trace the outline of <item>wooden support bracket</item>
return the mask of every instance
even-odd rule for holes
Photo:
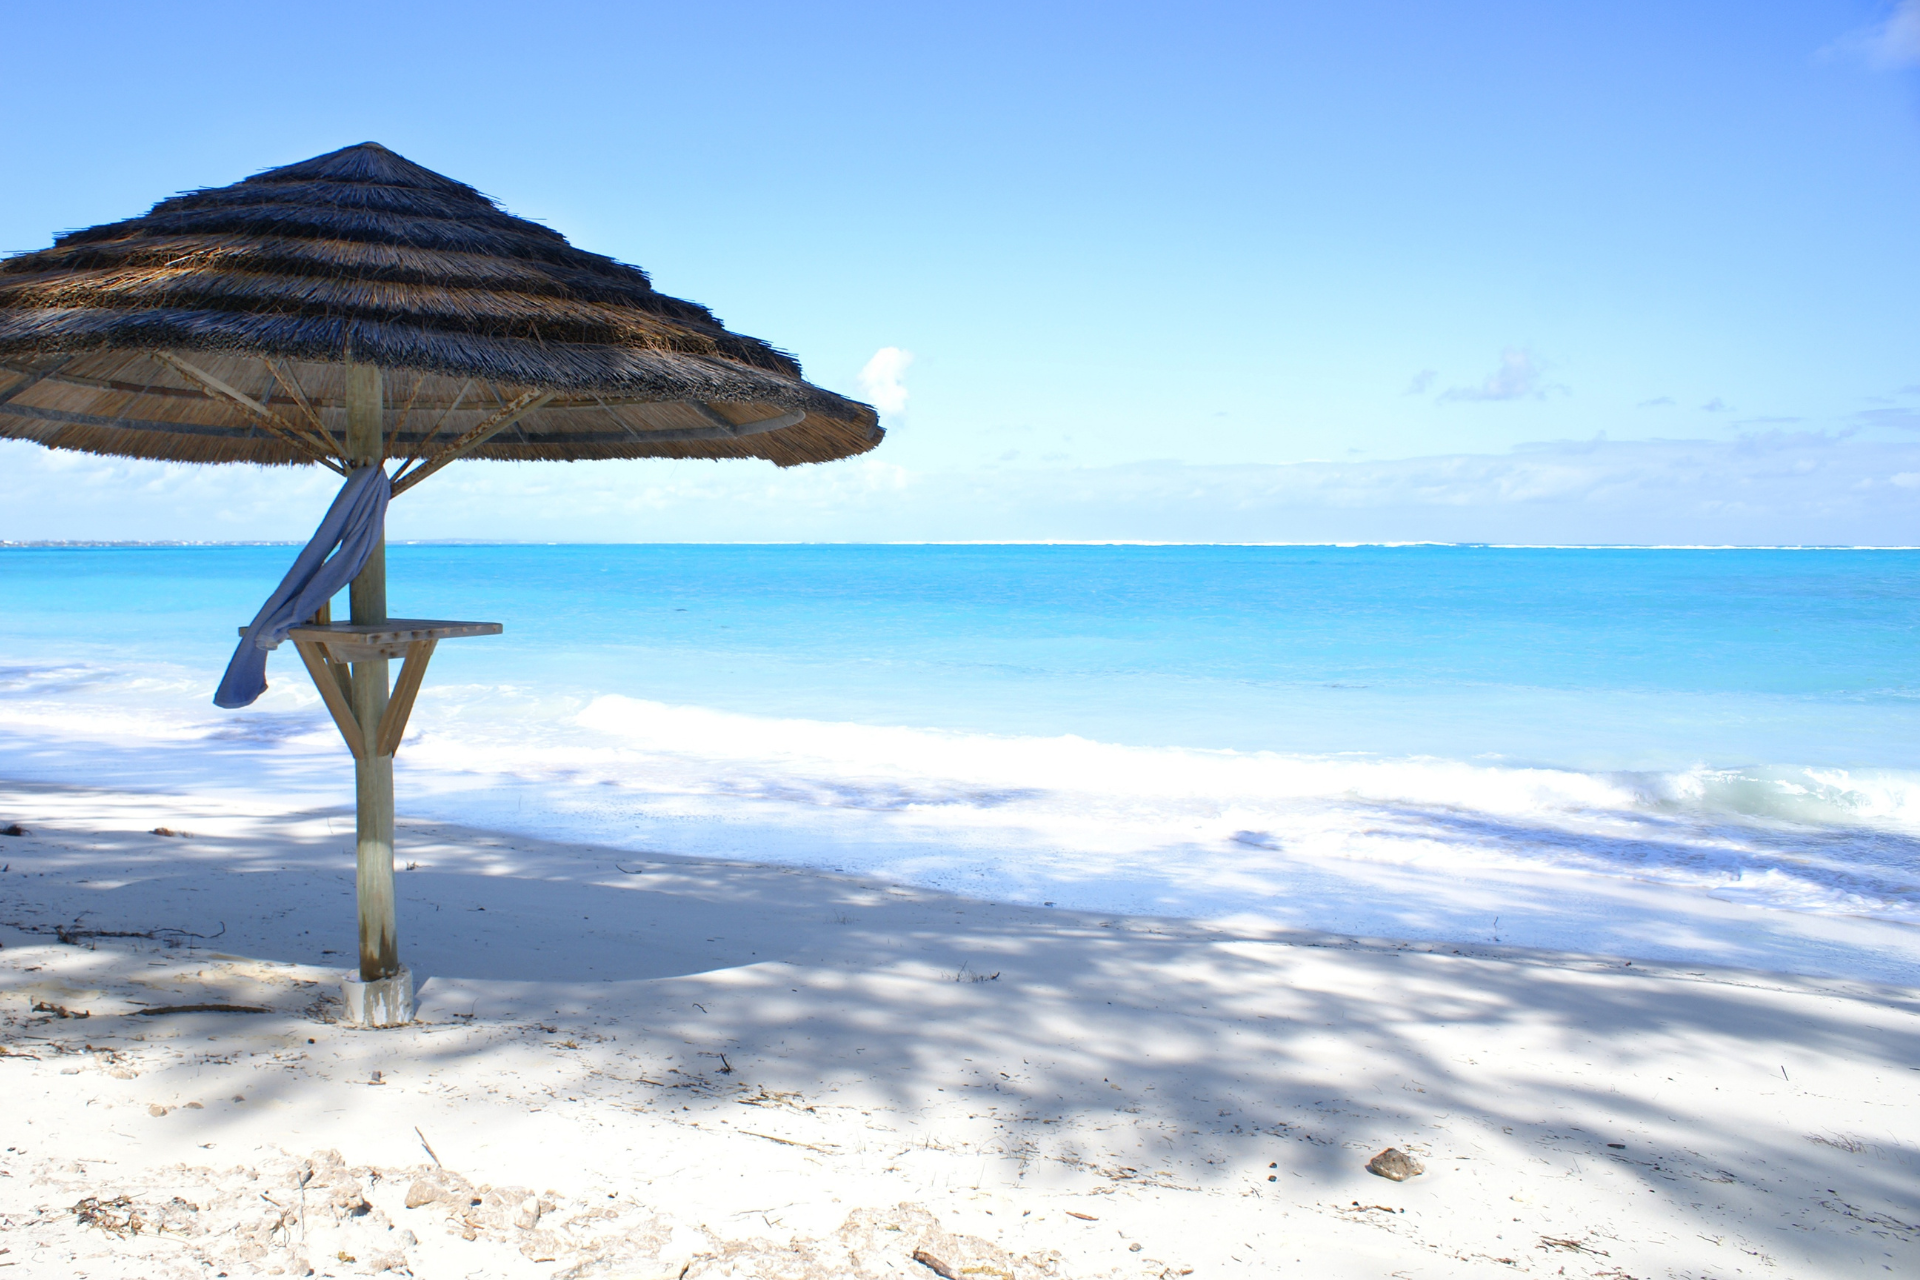
[[[295,645],[354,758],[367,758],[368,736],[352,708],[348,663],[334,658],[324,643],[308,640],[295,640]],[[404,735],[406,725],[436,644],[433,638],[408,643],[402,668],[371,745],[375,756],[393,756]]]
[[[335,664],[322,644],[296,640],[296,647],[326,705],[355,759],[365,759],[365,737],[352,707],[345,664]]]
[[[503,628],[497,623],[399,619],[377,624],[330,624],[324,611],[312,622],[292,629],[290,636],[345,742],[356,759],[395,755],[403,734],[438,640],[451,637],[499,634]],[[370,734],[360,722],[352,706],[349,664],[398,657],[405,658],[378,726]]]
[[[376,749],[378,755],[393,756],[403,736],[411,710],[437,641],[430,638],[409,643],[400,674],[395,684],[392,695],[381,718]]]

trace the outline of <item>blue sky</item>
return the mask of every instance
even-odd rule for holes
[[[586,247],[647,267],[658,285],[798,354],[815,380],[892,408],[890,440],[867,460],[786,474],[758,464],[466,465],[394,506],[395,537],[1494,538],[1517,541],[1920,541],[1912,479],[1920,474],[1920,235],[1920,3],[1413,4],[1357,0],[1343,5],[645,5],[13,6],[10,45],[49,53],[10,64],[11,174],[0,208],[0,249],[35,249],[60,230],[133,215],[163,196],[370,138],[474,185]],[[326,497],[320,478],[60,459],[0,444],[0,537],[302,537]]]

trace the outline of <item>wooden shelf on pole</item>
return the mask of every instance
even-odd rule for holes
[[[293,642],[354,758],[365,759],[370,738],[377,757],[396,754],[428,664],[438,642],[444,639],[503,634],[503,624],[490,622],[408,619],[395,619],[382,623],[335,623],[318,619],[291,629],[287,637]],[[359,722],[352,705],[350,663],[404,658],[399,678],[373,732]]]

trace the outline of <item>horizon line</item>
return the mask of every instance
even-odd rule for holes
[[[388,546],[559,547],[1068,547],[1387,549],[1434,548],[1503,550],[1872,551],[1917,551],[1920,546],[1909,544],[1848,544],[1626,543],[1614,542],[1504,543],[1476,541],[1407,540],[1192,541],[1124,539],[821,540],[716,541],[495,539],[390,539]],[[305,546],[304,541],[253,539],[231,540],[133,539],[0,539],[0,549],[179,549]]]

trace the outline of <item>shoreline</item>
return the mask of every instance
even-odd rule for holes
[[[1898,1273],[1920,1265],[1920,989],[1503,948],[1400,943],[1210,922],[1019,907],[794,867],[554,844],[438,823],[404,823],[402,955],[421,958],[421,1021],[397,1032],[354,1031],[328,1021],[339,972],[293,961],[303,931],[351,944],[350,862],[329,896],[307,863],[333,845],[324,810],[276,816],[269,802],[0,785],[0,812],[34,834],[0,839],[0,1070],[19,1099],[0,1186],[1,1243],[37,1272],[201,1275],[203,1261],[240,1273],[366,1275],[375,1260],[427,1275],[931,1275],[915,1248],[958,1273],[1027,1276],[1388,1275],[1729,1273],[1767,1259],[1782,1276]],[[69,1206],[119,1197],[172,1229],[118,1238],[81,1224]],[[217,905],[230,927],[213,942],[180,937],[158,907],[186,895]],[[1413,1153],[1427,1172],[1397,1185],[1363,1168],[1386,1145]],[[588,883],[519,872],[565,857],[606,863]],[[239,1003],[271,1012],[140,1014],[143,1004]],[[154,933],[152,939],[48,934],[90,900],[82,931]],[[416,1181],[435,1196],[405,1208]]]
[[[933,735],[886,730],[865,756],[825,759],[813,768],[665,754],[674,727],[713,733],[715,714],[692,709],[693,723],[668,718],[650,743],[607,760],[602,743],[537,770],[509,744],[452,747],[440,736],[409,743],[405,829],[430,843],[465,820],[499,873],[572,885],[581,894],[636,852],[666,848],[682,856],[848,875],[1017,906],[1226,924],[1237,929],[1432,942],[1565,955],[1592,954],[1685,968],[1714,967],[1920,987],[1920,925],[1871,911],[1847,912],[1826,901],[1794,907],[1789,857],[1759,839],[1724,881],[1687,859],[1718,854],[1709,840],[1601,832],[1620,846],[1616,866],[1568,862],[1575,832],[1500,810],[1454,813],[1440,803],[1448,775],[1423,780],[1425,805],[1366,798],[1294,805],[1225,840],[1251,813],[1194,814],[1211,829],[1180,826],[1179,813],[1104,814],[1105,829],[1084,833],[1058,823],[1076,807],[1070,796],[1035,814],[1013,802],[957,814],[938,805],[946,792],[1003,788],[1023,769],[1047,786],[1046,740],[1001,741],[991,766],[954,765],[950,773],[888,775],[876,752],[893,739]],[[80,819],[97,794],[109,806],[198,796],[222,815],[199,824],[211,841],[172,851],[213,864],[253,836],[275,837],[289,819],[321,823],[282,849],[277,868],[294,896],[337,893],[351,848],[327,845],[353,822],[339,785],[334,730],[317,725],[295,751],[279,740],[233,782],[215,788],[194,742],[106,757],[96,746],[76,751],[56,736],[39,747],[33,778],[0,783]],[[221,923],[201,910],[208,899],[176,876],[144,881],[179,927],[207,933]],[[1206,773],[1217,762],[1173,753],[1188,774],[1150,779],[1172,791],[1212,783],[1231,792],[1234,777]],[[722,723],[739,739],[765,741],[770,729],[804,738],[810,722]],[[1100,767],[1140,769],[1138,750],[1060,740],[1098,754]],[[230,937],[233,946],[280,946],[270,932]],[[286,958],[325,964],[317,942]],[[145,769],[163,784],[149,791],[127,785]],[[17,725],[0,746],[31,751]],[[1472,782],[1484,769],[1459,764],[1454,782]],[[94,786],[49,781],[91,770]],[[422,883],[443,872],[429,861],[420,864]],[[1529,784],[1536,771],[1520,769],[1507,785]],[[112,894],[88,899],[89,910],[110,908]],[[1522,856],[1536,842],[1551,856],[1532,861]],[[129,851],[135,867],[155,850]]]

